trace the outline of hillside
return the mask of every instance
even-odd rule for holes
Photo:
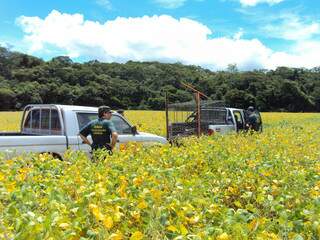
[[[96,61],[92,61],[84,63],[75,63],[69,57],[59,56],[47,61],[28,55],[11,51],[0,47],[0,110],[17,110],[30,103],[52,103],[96,106],[104,104],[114,108],[137,109],[164,109],[164,92],[168,90],[172,101],[185,101],[190,100],[191,96],[180,84],[181,81],[190,83],[212,98],[218,100],[223,100],[229,105],[237,107],[246,107],[250,105],[255,105],[262,111],[290,111],[294,112],[307,111],[320,111],[320,68],[309,69],[280,67],[275,70],[258,70],[246,72],[239,72],[235,66],[230,66],[228,70],[215,72],[196,66],[186,66],[179,63],[173,64],[167,64],[156,62],[134,62],[130,61],[124,64],[116,63],[103,63]]]

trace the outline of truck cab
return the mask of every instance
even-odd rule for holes
[[[211,135],[215,133],[220,133],[224,134],[230,132],[236,132],[247,131],[248,129],[248,119],[249,115],[247,111],[243,109],[233,108],[225,108],[226,112],[226,120],[224,124],[209,124],[209,135]],[[260,127],[259,132],[263,131],[262,130],[262,120],[260,113],[257,111],[254,113],[257,114],[259,119],[260,119]]]

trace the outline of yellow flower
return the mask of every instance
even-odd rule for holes
[[[11,160],[7,160],[7,162],[6,162],[8,166],[12,166],[14,162],[14,161],[10,159]]]
[[[148,207],[147,203],[143,200],[136,206],[140,209],[144,209]]]
[[[17,175],[16,178],[17,181],[24,181],[26,178],[26,173],[21,173]]]
[[[231,240],[231,238],[227,233],[224,233],[220,234],[217,238],[217,240]]]
[[[186,227],[182,224],[180,224],[180,233],[184,236],[188,234],[188,231]]]
[[[113,221],[111,217],[109,215],[107,218],[106,216],[103,220],[103,223],[105,227],[109,230],[113,227]]]
[[[120,222],[122,217],[125,215],[121,212],[121,208],[120,206],[116,206],[114,209],[114,221],[116,222]]]
[[[130,240],[139,240],[143,239],[143,233],[139,232],[141,231],[137,231],[135,232],[131,235]]]
[[[218,213],[220,208],[219,205],[215,204],[211,204],[209,207],[209,208],[208,212],[212,214],[217,213]]]
[[[64,230],[68,228],[69,228],[70,225],[67,223],[63,223],[59,224],[59,227]]]
[[[133,180],[133,184],[137,187],[141,185],[143,182],[143,178],[141,177],[135,177]]]
[[[262,233],[258,235],[257,240],[280,240],[280,239],[276,234],[267,232],[268,231],[263,231]]]
[[[236,186],[232,187],[231,185],[229,188],[228,186],[228,191],[234,195],[236,195],[238,192],[238,190]]]
[[[123,236],[121,232],[118,230],[117,232],[110,235],[109,240],[123,240]]]
[[[3,181],[5,178],[5,173],[4,175],[1,171],[0,174],[0,181]]]
[[[159,190],[155,189],[151,189],[150,192],[152,196],[156,203],[157,201],[157,203],[160,202],[161,198],[161,192]]]
[[[97,221],[102,221],[104,220],[104,216],[99,210],[97,205],[93,204],[89,204],[89,209],[90,209],[92,213],[95,217]]]
[[[199,216],[194,216],[191,218],[187,218],[188,223],[191,224],[197,224],[199,222],[200,218]]]
[[[138,211],[134,211],[132,212],[131,213],[132,218],[133,217],[135,221],[139,221],[140,219],[140,212]]]
[[[127,197],[126,190],[128,183],[125,177],[126,176],[120,176],[119,178],[121,182],[120,186],[117,191],[120,195],[122,198],[126,198]]]
[[[171,231],[172,232],[178,232],[178,230],[175,226],[171,225],[170,224],[167,228],[167,230]]]
[[[13,182],[6,184],[7,191],[10,193],[14,191],[16,187],[16,183],[14,180]]]

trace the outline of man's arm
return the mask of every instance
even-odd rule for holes
[[[118,136],[118,134],[114,125],[112,121],[109,121],[108,124],[108,126],[111,132],[111,144],[110,144],[112,149],[114,148],[117,142]]]
[[[111,139],[111,148],[113,149],[115,146],[117,142],[118,136],[117,132],[112,132]]]
[[[87,137],[86,137],[81,134],[79,134],[84,143],[90,145],[91,147],[91,144]]]
[[[90,145],[91,147],[91,144],[87,137],[90,133],[91,123],[89,123],[81,129],[79,133],[80,138],[82,139],[84,143]]]

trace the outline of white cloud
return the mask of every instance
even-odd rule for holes
[[[236,40],[242,39],[241,38],[244,34],[243,30],[241,27],[238,32],[235,34],[234,34],[233,38]]]
[[[162,6],[163,7],[172,9],[180,7],[184,5],[184,3],[188,0],[154,0],[154,2]]]
[[[112,5],[110,1],[108,0],[96,0],[96,3],[104,8],[108,10],[111,10],[112,9]]]
[[[13,46],[8,43],[4,41],[1,41],[0,39],[0,47],[7,48],[8,49],[13,48],[11,47]]]
[[[262,3],[266,3],[270,5],[278,4],[279,3],[285,0],[240,0],[240,2],[242,6],[246,6],[250,7],[255,6]]]
[[[52,11],[46,18],[42,19],[38,17],[20,17],[17,21],[25,33],[25,39],[29,44],[31,52],[39,54],[48,49],[54,47],[64,52],[71,57],[84,57],[88,59],[95,59],[108,62],[125,62],[129,60],[144,61],[179,62],[186,64],[200,65],[214,70],[227,68],[229,63],[236,63],[239,69],[246,70],[262,68],[273,68],[284,65],[286,66],[309,67],[313,66],[320,62],[320,55],[313,52],[312,48],[320,49],[320,42],[310,42],[306,45],[297,45],[291,54],[275,52],[261,43],[258,39],[242,39],[242,29],[232,38],[221,37],[214,38],[211,30],[199,22],[185,18],[178,19],[165,15],[160,16],[128,18],[119,17],[114,20],[103,23],[85,20],[81,14],[63,14],[57,11]]]
[[[290,14],[285,14],[277,17],[277,22],[271,24],[267,24],[264,28],[265,31],[268,36],[290,40],[303,40],[312,38],[315,34],[320,34],[320,26],[319,22],[313,21],[307,21],[296,15]]]

